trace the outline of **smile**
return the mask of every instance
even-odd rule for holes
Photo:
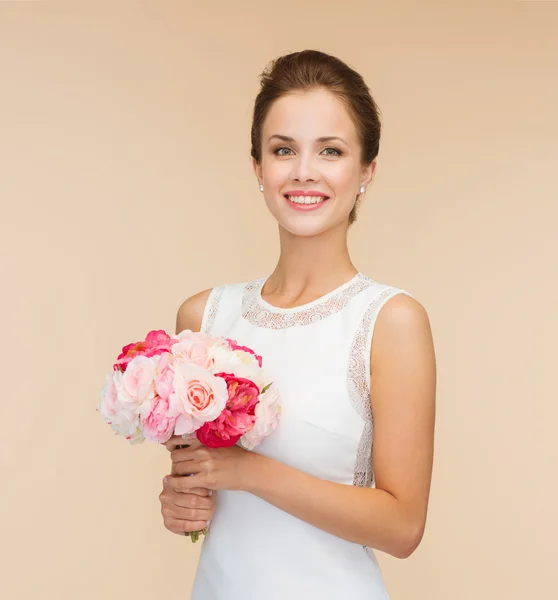
[[[323,202],[329,198],[321,196],[288,196],[288,195],[284,197],[286,197],[290,202],[303,205],[310,204],[318,204]]]
[[[323,206],[324,206],[329,198],[321,196],[292,196],[284,195],[288,206],[295,211],[301,211],[305,212],[319,210]]]

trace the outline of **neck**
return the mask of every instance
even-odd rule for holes
[[[283,228],[279,227],[281,251],[278,262],[268,281],[270,287],[281,293],[301,293],[305,290],[315,290],[319,292],[333,288],[348,280],[359,271],[353,264],[349,254],[347,242],[347,227],[341,226],[313,236],[301,236],[292,234]]]

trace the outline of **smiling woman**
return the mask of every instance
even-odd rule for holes
[[[278,426],[256,449],[191,447],[179,449],[180,438],[167,443],[173,464],[162,500],[174,516],[189,506],[187,520],[172,519],[173,532],[190,531],[212,521],[202,547],[192,600],[316,598],[323,600],[384,600],[388,597],[374,551],[379,550],[400,558],[408,557],[420,543],[425,527],[432,467],[435,405],[435,355],[428,316],[421,304],[403,289],[376,281],[353,266],[347,247],[348,228],[356,219],[358,204],[374,174],[380,139],[379,112],[361,76],[340,60],[319,51],[307,50],[278,58],[264,71],[255,103],[251,137],[253,166],[264,200],[279,229],[280,257],[273,273],[247,282],[222,284],[194,295],[180,306],[176,329],[200,330],[210,335],[232,337],[264,357],[267,371],[281,392],[282,413]]]
[[[295,88],[272,100],[263,97],[268,104],[263,108],[256,103],[255,122],[259,113],[265,110],[265,118],[261,125],[261,133],[255,133],[253,139],[258,143],[263,140],[261,149],[253,148],[252,152],[254,169],[259,180],[267,206],[282,228],[294,234],[320,234],[334,225],[344,227],[355,223],[359,201],[374,173],[377,145],[369,130],[379,133],[377,114],[371,125],[357,120],[357,112],[347,108],[351,103],[351,99],[327,88],[314,86],[307,89]],[[291,209],[307,212],[311,211],[314,218],[301,220]],[[293,189],[294,181],[299,185]],[[325,129],[328,135],[322,135]]]
[[[274,186],[275,173],[270,172],[271,158],[283,163],[278,174],[292,172],[293,165],[302,169],[328,165],[334,171],[353,169],[353,176],[357,176],[361,166],[361,189],[343,190],[351,206],[348,219],[349,226],[356,222],[360,198],[372,177],[379,148],[381,126],[379,109],[372,97],[361,75],[336,58],[317,51],[304,51],[279,58],[261,75],[262,88],[255,102],[251,138],[252,144],[251,153],[258,178],[267,189]],[[329,130],[312,138],[311,133],[323,123]],[[300,114],[295,123],[291,120],[294,114],[293,110]],[[319,163],[309,161],[320,156]],[[339,161],[346,169],[339,169]],[[285,147],[280,142],[285,142],[289,145]]]

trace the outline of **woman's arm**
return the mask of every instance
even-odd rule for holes
[[[216,449],[197,447],[172,451],[173,474],[197,473],[189,478],[170,477],[171,485],[181,489],[185,486],[206,487],[210,489],[242,489],[258,496],[286,512],[336,536],[383,551],[399,558],[408,557],[420,543],[425,527],[433,461],[436,375],[435,357],[429,319],[422,305],[408,295],[400,294],[387,301],[377,317],[371,354],[371,401],[374,418],[373,456],[376,488],[363,488],[331,482],[312,476],[280,462],[238,447]]]

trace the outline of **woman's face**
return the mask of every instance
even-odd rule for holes
[[[323,90],[290,93],[276,100],[267,115],[262,129],[262,159],[260,165],[253,161],[255,171],[259,181],[264,187],[264,199],[270,211],[282,227],[296,235],[315,235],[348,221],[349,214],[354,206],[361,185],[366,186],[372,178],[375,167],[375,162],[363,167],[360,162],[361,152],[357,131],[343,103],[333,93]],[[311,204],[301,204],[303,194],[310,194]]]

